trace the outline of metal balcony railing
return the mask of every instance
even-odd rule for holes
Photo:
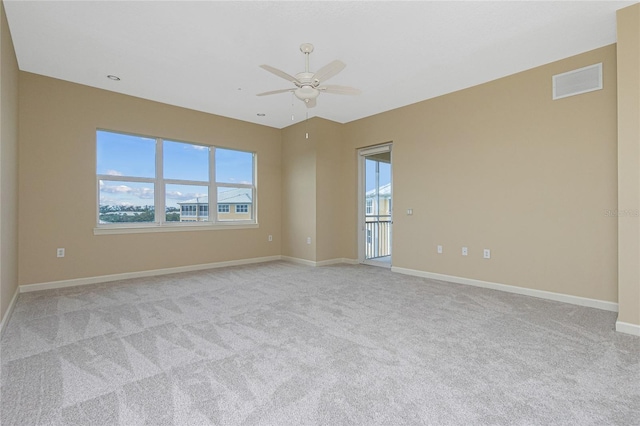
[[[371,259],[388,256],[391,254],[391,215],[366,215],[365,228],[365,253],[366,259]]]

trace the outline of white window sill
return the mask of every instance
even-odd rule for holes
[[[156,224],[134,225],[117,225],[119,226],[106,225],[95,227],[93,231],[94,235],[129,234],[144,233],[167,232],[211,231],[227,230],[234,229],[252,229],[259,228],[258,223],[248,222],[239,222],[219,223],[205,223],[191,224],[185,223],[178,225],[160,225]]]

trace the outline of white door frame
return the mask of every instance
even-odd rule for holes
[[[382,153],[389,152],[391,160],[391,180],[390,178],[392,199],[391,204],[391,226],[390,243],[392,248],[393,246],[393,177],[392,142],[388,142],[383,144],[359,149],[358,152],[358,207],[357,211],[358,217],[358,262],[364,264],[390,268],[392,263],[371,259],[367,260],[365,254],[366,250],[364,237],[365,225],[365,183],[366,185],[365,176],[366,171],[365,164],[366,156]],[[391,250],[391,259],[393,255],[393,247]]]

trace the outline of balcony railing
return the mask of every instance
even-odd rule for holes
[[[371,259],[388,256],[391,254],[391,215],[366,215],[365,228],[365,253],[366,259]]]

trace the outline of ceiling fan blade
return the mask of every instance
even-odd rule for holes
[[[264,64],[259,66],[275,75],[293,83],[298,82],[298,80],[294,77],[280,70],[275,68]]]
[[[348,95],[357,95],[362,94],[360,90],[352,87],[335,85],[325,85],[327,86],[318,87],[317,89],[325,93],[335,94]]]
[[[290,92],[294,91],[296,89],[280,89],[278,90],[270,91],[261,93],[256,95],[257,96],[263,96],[277,94],[281,93]]]
[[[329,79],[337,74],[343,70],[346,66],[346,64],[339,60],[335,60],[321,68],[315,73],[314,78],[321,82],[323,82]]]
[[[309,100],[305,102],[305,104],[307,107],[308,108],[312,108],[316,106],[316,99],[314,98],[312,99],[307,99]]]

